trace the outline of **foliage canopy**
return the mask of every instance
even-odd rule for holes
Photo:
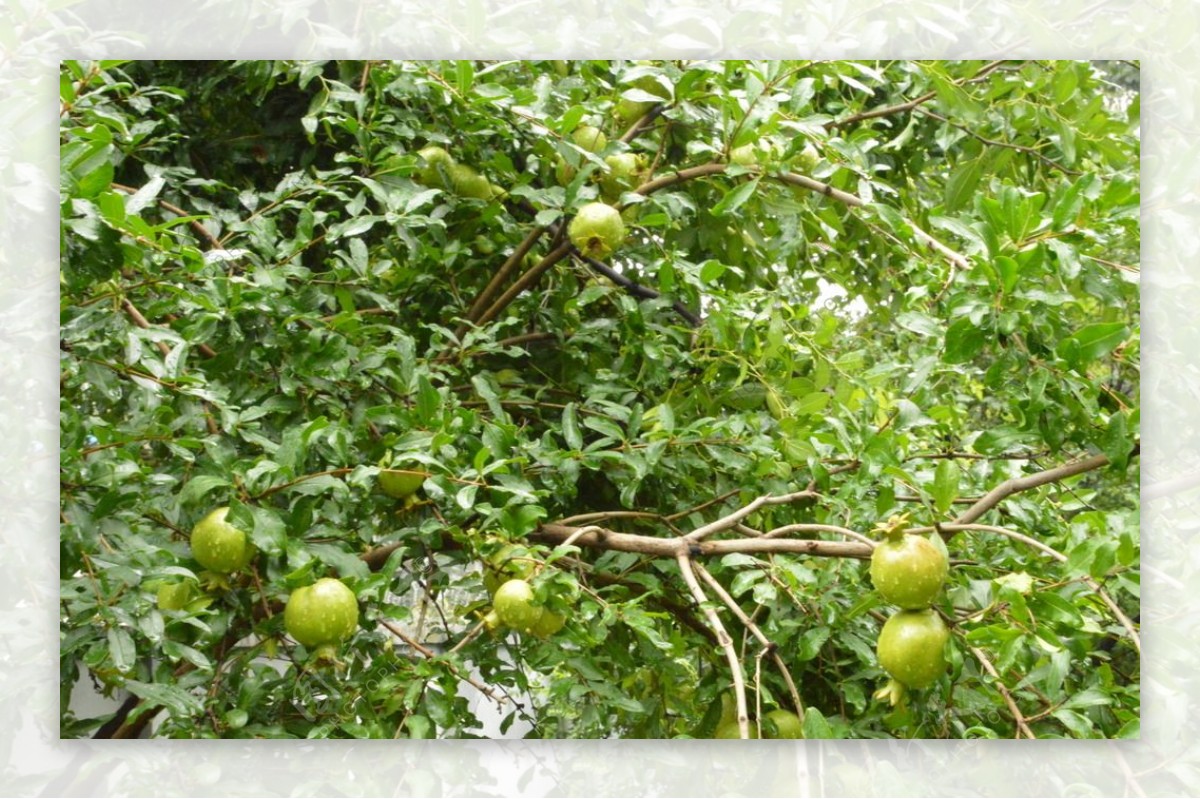
[[[1136,65],[1082,62],[557,62],[65,62],[61,69],[61,670],[63,735],[198,737],[713,737],[719,728],[757,737],[773,709],[797,713],[806,737],[1136,737],[1139,723],[1138,339],[1139,147]],[[949,552],[949,576],[933,607],[949,623],[948,672],[895,706],[872,696],[886,680],[874,644],[891,609],[872,588],[867,566],[880,521],[899,515]],[[282,609],[290,593],[328,576],[347,584],[360,603],[359,625],[330,662],[286,636]],[[226,576],[203,573],[187,546],[190,529],[217,506],[257,548],[249,568]],[[557,629],[527,634],[496,626],[485,576],[524,577]],[[582,256],[565,237],[573,213],[597,200],[620,208],[627,237],[605,261]],[[78,711],[87,684],[123,703],[107,715]],[[387,468],[422,481],[416,493],[378,489]],[[583,125],[604,132],[579,146]]]

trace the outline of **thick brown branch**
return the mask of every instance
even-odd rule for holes
[[[636,188],[633,193],[648,195],[662,189],[698,178],[723,173],[728,169],[726,164],[713,162],[668,173],[652,180]]]

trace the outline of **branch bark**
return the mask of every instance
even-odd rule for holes
[[[691,559],[687,545],[676,544],[676,559],[683,577],[685,581],[717,637],[718,644],[724,652],[731,671],[737,709],[737,717],[740,738],[749,739],[749,715],[746,701],[744,676],[738,656],[732,640],[715,610],[709,603],[693,571]]]
[[[479,326],[491,321],[497,316],[524,290],[535,283],[544,273],[570,253],[572,246],[569,242],[564,242],[546,255],[540,262],[525,273],[486,310],[476,321]]]
[[[801,717],[804,713],[803,703],[789,670],[778,652],[778,648],[740,607],[735,600],[704,566],[693,562],[696,572],[708,586],[762,645],[764,654],[768,652],[788,687],[796,711]]]
[[[1008,496],[1089,471],[1101,468],[1109,464],[1107,456],[1101,454],[1023,477],[1006,480],[991,491],[954,520],[953,524],[958,525],[970,524],[974,522]],[[952,536],[943,535],[947,539]]]
[[[531,230],[510,256],[505,261],[496,272],[490,282],[478,296],[467,313],[467,319],[473,322],[477,320],[504,282],[522,261],[527,254],[546,231],[546,227],[539,226]],[[464,324],[459,326],[457,334],[460,338],[465,332],[468,327]]]
[[[699,556],[715,556],[733,553],[787,553],[826,557],[869,559],[874,548],[866,543],[855,542],[770,538],[734,539],[695,543]],[[574,542],[577,546],[603,550],[612,550],[630,552],[665,558],[675,558],[679,545],[679,539],[615,532],[604,528],[580,535]],[[561,543],[577,532],[579,528],[547,522],[531,534],[531,538],[548,543]]]
[[[1037,737],[1028,726],[1024,717],[994,666],[982,651],[970,645],[968,648],[988,673],[995,681],[996,687],[1012,714],[1018,730],[1017,738],[1023,733],[1029,740]]]

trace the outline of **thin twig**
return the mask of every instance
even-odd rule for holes
[[[1027,146],[989,139],[973,131],[966,126],[952,121],[941,115],[927,109],[921,108],[918,112],[940,121],[945,124],[960,130],[979,141],[987,145],[1010,149],[1031,155],[1039,159],[1047,165],[1068,175],[1080,175],[1079,171],[1070,169],[1044,155],[1035,149]]]
[[[724,530],[730,529],[747,517],[763,507],[786,504],[804,499],[813,499],[818,497],[816,493],[808,491],[801,491],[779,496],[763,495],[753,500],[745,506],[715,521],[696,529],[684,536],[685,541],[697,542],[711,535]]]
[[[990,525],[974,524],[951,524],[949,525],[939,525],[940,529],[951,533],[970,530],[996,533],[1017,540],[1046,554],[1063,564],[1069,560],[1067,556],[1033,538],[1009,529]],[[1087,584],[1108,607],[1121,625],[1125,628],[1136,650],[1140,656],[1140,637],[1132,620],[1125,614],[1102,586],[1088,574],[1082,574],[1079,578]],[[922,530],[928,531],[933,528],[917,528],[918,532]]]
[[[863,112],[838,120],[826,123],[825,128],[834,129],[847,126],[857,122],[905,112],[914,109],[937,96],[937,91],[930,91],[914,99],[898,104]],[[970,78],[964,78],[954,82],[957,87],[966,83],[977,81],[1004,64],[1004,60],[997,60],[986,65]]]
[[[826,532],[839,535],[859,541],[874,549],[878,543],[868,536],[850,529],[833,525],[800,523],[775,528],[763,534],[768,538],[777,538],[797,532]]]
[[[976,647],[968,646],[968,648],[995,681],[995,685],[1009,709],[1017,726],[1017,737],[1024,733],[1027,738],[1036,740],[1036,736],[1028,726],[1024,717],[994,666],[983,652]]]
[[[501,707],[505,701],[511,701],[506,697],[497,696],[492,689],[468,676],[463,676],[452,662],[442,661],[454,676],[467,683]],[[437,654],[410,637],[392,623],[381,619],[379,623],[403,642],[429,660],[437,659]]]

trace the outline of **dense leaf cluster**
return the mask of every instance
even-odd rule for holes
[[[1104,599],[1132,618],[1138,610],[1138,100],[1127,67],[1083,62],[284,62],[67,62],[62,65],[61,644],[63,735],[214,737],[711,736],[722,720],[723,700],[742,683],[752,725],[773,707],[798,711],[808,737],[1114,737],[1138,734],[1139,659],[1135,633]],[[1007,494],[980,521],[1002,530],[947,532],[951,572],[937,608],[951,624],[950,673],[901,709],[870,700],[884,677],[873,648],[887,609],[872,589],[864,558],[804,554],[803,543],[841,541],[905,510],[921,525],[948,524],[998,486],[1100,453],[1103,465]],[[487,628],[482,563],[513,541],[527,548],[537,600],[569,620],[549,638]],[[284,635],[282,607],[291,591],[333,575],[358,595],[361,623],[331,665]],[[223,504],[259,550],[251,569],[221,581],[200,573],[186,540],[193,524]],[[629,238],[604,264],[571,252],[564,231],[574,210],[599,199],[621,206]],[[421,148],[436,144],[505,192],[482,200],[422,181]],[[762,497],[796,494],[667,557],[645,542],[671,542]],[[377,490],[381,466],[429,473],[411,502]],[[645,166],[634,185],[606,186],[607,156],[631,153]],[[114,715],[77,711],[88,686],[123,703]],[[582,124],[598,126],[608,138],[599,154],[578,146],[571,133]],[[159,608],[159,587],[196,583],[183,608]],[[696,569],[705,603],[680,570]],[[754,163],[729,152],[753,144]]]

